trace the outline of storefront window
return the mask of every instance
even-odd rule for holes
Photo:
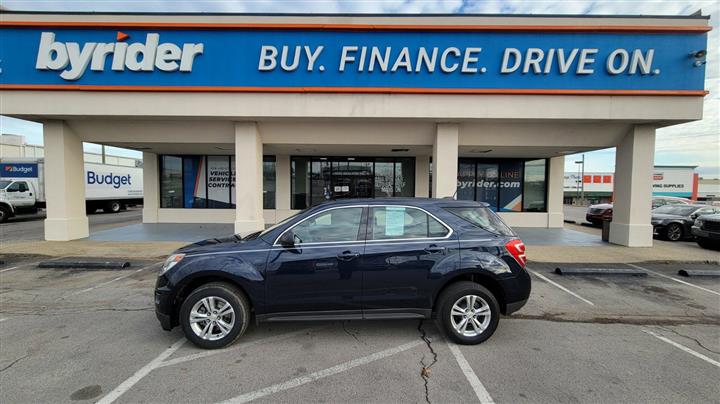
[[[500,159],[496,160],[476,159],[460,159],[458,165],[457,200],[473,200],[488,203],[493,211],[509,212],[532,211],[546,211],[545,200],[546,196],[545,185],[545,160],[524,161],[517,159]]]
[[[524,192],[523,211],[542,212],[546,211],[546,159],[525,162],[524,183]]]
[[[182,197],[183,193],[183,184],[182,179],[183,175],[182,168],[182,158],[173,156],[162,156],[160,161],[161,173],[160,183],[161,203],[161,207],[166,208],[183,208],[183,201]]]
[[[275,209],[276,207],[275,200],[276,202],[276,165],[274,156],[265,156],[263,159],[263,209]],[[234,171],[234,165],[233,167],[233,173]]]
[[[160,160],[160,174],[161,208],[203,208],[222,209],[235,207],[235,161],[234,156],[215,156],[193,155],[179,156],[161,155]],[[275,209],[275,157],[264,157],[263,168],[264,206],[273,206],[267,209]]]
[[[357,157],[291,157],[291,209],[302,209],[331,199],[350,198],[369,198],[401,196],[410,197],[415,196],[415,158],[379,158]]]
[[[522,210],[522,168],[523,162],[518,160],[502,160],[500,164],[499,193],[499,211],[514,211],[518,212]]]
[[[398,197],[415,197],[415,162],[413,158],[402,158],[396,160],[395,165],[394,188],[395,192],[393,196]]]

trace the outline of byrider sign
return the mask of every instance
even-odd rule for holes
[[[581,27],[575,32],[544,27],[470,27],[374,28],[330,27],[285,28],[266,25],[235,27],[188,27],[125,29],[118,23],[101,23],[99,27],[72,27],[73,23],[59,27],[0,22],[0,89],[38,89],[152,91],[248,91],[351,92],[615,94],[673,94],[704,95],[705,58],[698,51],[706,49],[706,27],[674,27],[670,31],[657,26],[646,31],[637,27]]]

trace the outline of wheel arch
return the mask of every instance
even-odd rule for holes
[[[249,308],[251,313],[254,312],[256,303],[248,291],[248,287],[239,280],[229,275],[225,272],[219,271],[212,271],[194,276],[186,280],[180,286],[173,300],[173,311],[171,320],[174,326],[179,324],[179,315],[180,309],[184,301],[193,291],[202,286],[213,282],[220,283],[226,283],[236,288],[244,294],[250,306]]]
[[[489,274],[478,271],[471,272],[466,272],[453,276],[445,281],[442,285],[432,296],[432,309],[434,314],[438,308],[437,303],[440,296],[446,289],[457,282],[466,281],[472,282],[480,285],[488,289],[499,303],[502,315],[506,313],[506,301],[505,294],[499,282],[498,282]]]

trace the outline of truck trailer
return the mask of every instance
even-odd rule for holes
[[[86,209],[87,213],[93,213],[100,209],[108,213],[116,213],[128,206],[142,205],[143,199],[142,168],[116,165],[93,163],[84,163]],[[0,222],[4,222],[19,213],[37,211],[37,209],[46,207],[45,190],[44,161],[40,159],[32,159],[16,158],[0,160]]]

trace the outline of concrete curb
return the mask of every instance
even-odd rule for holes
[[[130,262],[126,261],[72,261],[68,260],[66,261],[43,261],[38,264],[38,268],[47,268],[66,269],[70,268],[85,269],[116,269],[114,270],[124,269],[130,267]]]

